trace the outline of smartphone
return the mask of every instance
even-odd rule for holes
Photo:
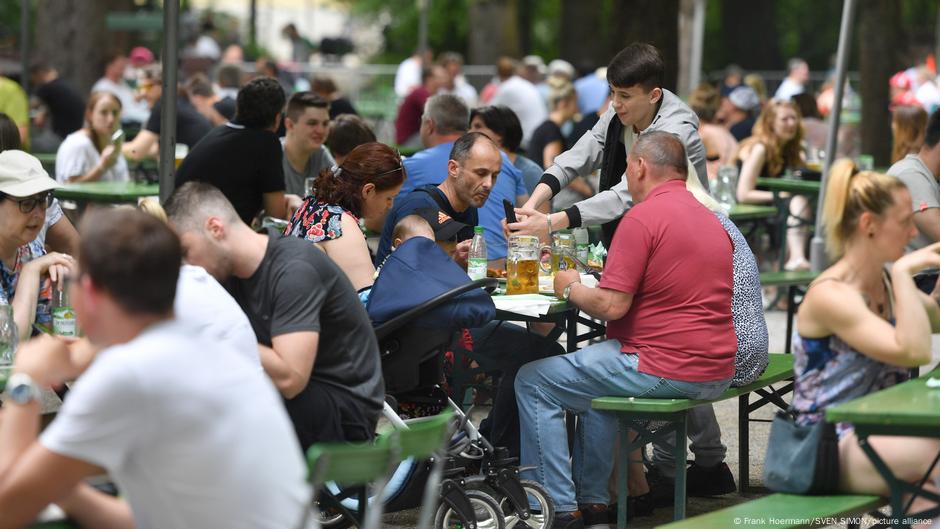
[[[514,211],[514,207],[512,203],[507,199],[503,199],[503,204],[505,212],[505,217],[508,223],[516,223],[517,221]]]
[[[124,139],[125,134],[123,130],[124,129],[118,129],[112,134],[111,139],[112,144],[116,144],[120,142]]]

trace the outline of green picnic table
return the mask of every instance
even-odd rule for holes
[[[772,218],[776,216],[778,211],[774,206],[754,204],[735,204],[728,213],[728,217],[734,222],[745,221],[764,220]]]
[[[141,197],[159,196],[159,184],[146,184],[131,182],[85,182],[64,185],[55,191],[55,196],[60,199],[71,200],[82,202],[107,203],[136,203]]]
[[[940,438],[940,388],[929,388],[928,381],[933,377],[940,377],[940,370],[935,370],[920,377],[903,383],[830,408],[826,410],[826,420],[830,422],[845,422],[852,423],[860,447],[889,486],[891,493],[890,502],[893,527],[910,527],[910,519],[931,519],[940,515],[940,507],[934,507],[922,512],[905,514],[908,506],[903,499],[904,494],[913,494],[933,502],[940,502],[940,495],[923,488],[925,483],[932,483],[930,475],[940,459],[940,454],[922,454],[924,458],[932,458],[932,463],[925,477],[919,483],[913,484],[898,479],[868,441],[869,436],[880,435]]]
[[[757,187],[772,191],[776,194],[782,192],[813,195],[818,194],[821,188],[821,184],[819,181],[805,180],[800,180],[789,178],[772,178],[760,177],[756,179]]]

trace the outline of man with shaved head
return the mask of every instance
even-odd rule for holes
[[[736,336],[732,321],[732,242],[716,216],[686,191],[687,163],[684,145],[674,134],[654,130],[638,137],[627,158],[626,182],[636,204],[622,219],[613,238],[603,277],[595,289],[581,284],[577,271],[560,271],[553,280],[556,294],[595,318],[607,321],[607,340],[569,354],[538,360],[520,368],[515,383],[521,426],[521,466],[527,479],[535,479],[547,488],[557,507],[553,527],[574,529],[607,523],[608,481],[613,465],[612,449],[617,430],[615,416],[590,409],[592,398],[611,395],[709,400],[715,398],[728,388],[735,368]],[[569,463],[564,409],[579,414],[572,467]]]

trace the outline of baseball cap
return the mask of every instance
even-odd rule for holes
[[[447,241],[454,240],[462,230],[472,228],[468,225],[457,221],[439,209],[431,208],[420,208],[411,213],[420,216],[428,222],[435,234],[435,240],[440,241]]]
[[[131,62],[138,66],[146,65],[154,61],[154,55],[147,47],[136,47],[131,50],[128,57]]]
[[[540,56],[536,55],[529,55],[523,58],[522,63],[526,66],[535,68],[539,74],[545,75],[546,67],[544,61]]]
[[[27,197],[61,187],[56,181],[51,178],[42,166],[41,162],[35,157],[23,151],[17,150],[7,150],[0,153],[0,192],[16,197]]]
[[[575,69],[572,64],[567,61],[559,59],[555,59],[548,64],[548,74],[551,76],[559,75],[566,76],[573,79],[575,76]]]
[[[728,96],[731,103],[738,108],[745,111],[751,111],[760,105],[760,101],[758,96],[752,88],[748,86],[739,86],[732,91]]]

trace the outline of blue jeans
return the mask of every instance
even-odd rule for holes
[[[611,395],[658,398],[714,399],[730,386],[730,379],[711,382],[687,382],[667,379],[638,372],[638,354],[622,354],[618,340],[607,340],[572,353],[531,362],[519,369],[515,383],[521,430],[521,467],[534,467],[523,471],[523,479],[535,479],[546,488],[555,503],[556,512],[576,511],[579,504],[607,504],[609,500],[607,485],[613,464],[613,444],[617,434],[617,423],[615,415],[590,409],[592,398]],[[573,457],[570,464],[565,421],[565,409],[579,415]]]

